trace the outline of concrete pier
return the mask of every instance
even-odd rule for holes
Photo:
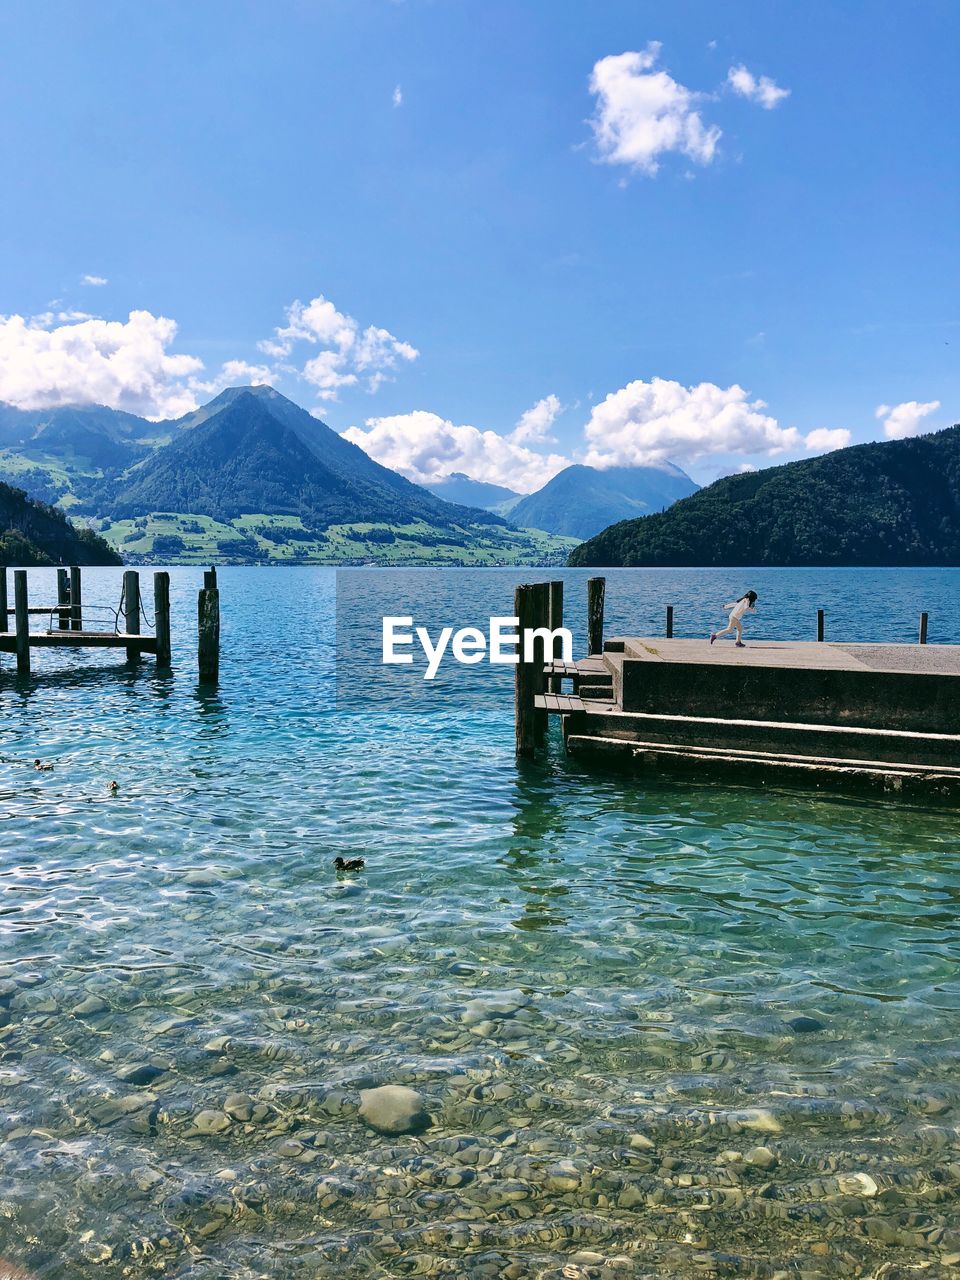
[[[745,780],[797,779],[814,786],[856,785],[903,794],[960,800],[960,646],[753,641],[741,650],[723,641],[624,636],[605,641],[603,651],[556,673],[573,683],[570,691],[539,696],[537,705],[562,718],[567,751],[635,768],[662,769],[702,776],[723,772]]]

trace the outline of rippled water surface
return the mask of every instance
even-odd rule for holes
[[[198,572],[174,569],[174,673],[158,677],[149,658],[135,671],[115,655],[35,655],[35,677],[20,682],[0,657],[0,1254],[45,1279],[160,1275],[208,1280],[385,1276],[515,1277],[956,1275],[960,1269],[960,845],[956,815],[858,799],[603,776],[567,762],[557,741],[545,763],[515,767],[509,673],[478,673],[482,694],[404,709],[364,698],[364,654],[334,683],[334,574],[323,570],[223,569],[224,649],[219,690],[197,686],[192,632]],[[699,634],[717,620],[716,606],[752,584],[768,609],[749,625],[767,636],[810,636],[821,604],[835,638],[912,639],[919,609],[931,611],[931,641],[958,638],[958,576],[952,572],[711,573],[609,573],[609,631],[660,629],[664,603],[676,602],[678,634]],[[397,575],[398,595],[457,604],[463,624],[508,608],[513,585],[530,571]],[[425,1096],[433,1124],[419,1135],[380,1136],[358,1117],[359,1089],[408,1084]],[[86,599],[116,602],[118,571],[85,571]],[[566,572],[568,613],[581,614],[585,574]],[[366,857],[362,875],[336,876],[335,855]],[[33,599],[49,596],[50,574],[30,573]]]

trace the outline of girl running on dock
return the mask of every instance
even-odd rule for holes
[[[742,638],[742,618],[747,611],[754,611],[758,597],[756,591],[750,590],[736,601],[727,604],[723,607],[730,611],[727,627],[721,631],[712,633],[710,639],[711,646],[719,637],[736,632],[736,647],[745,647]]]

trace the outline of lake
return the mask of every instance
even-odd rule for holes
[[[357,571],[338,577],[331,569],[222,568],[223,651],[218,689],[196,684],[196,568],[172,569],[174,672],[127,668],[117,654],[33,652],[34,676],[22,682],[0,657],[0,1253],[44,1280],[157,1275],[205,1280],[431,1275],[447,1277],[750,1276],[956,1275],[960,1262],[960,834],[955,813],[809,791],[611,777],[565,760],[556,727],[546,759],[514,762],[511,671],[484,665],[452,673],[431,691],[383,681],[367,623],[388,602],[430,624],[470,625],[510,610],[514,583],[563,576],[568,616],[582,650],[586,571]],[[675,604],[677,635],[705,635],[723,619],[722,604],[752,586],[761,598],[746,637],[814,638],[817,607],[826,609],[828,639],[915,640],[919,611],[929,610],[931,643],[960,638],[960,571],[768,570],[607,571],[607,633],[662,633],[665,605]],[[359,1089],[408,1084],[425,1096],[433,1124],[419,1135],[381,1136],[358,1118]],[[120,572],[84,570],[85,603],[117,606]],[[53,571],[30,571],[32,599],[54,599]],[[361,875],[337,876],[332,859],[364,856]]]

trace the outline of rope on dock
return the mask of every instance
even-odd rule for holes
[[[155,618],[149,618],[146,612],[143,601],[142,593],[139,588],[139,583],[138,581],[137,592],[137,604],[139,613],[149,629],[155,630],[156,626]],[[125,599],[126,587],[125,582],[121,589],[119,604],[116,611],[116,629],[119,634],[119,618],[121,614],[125,612]]]

